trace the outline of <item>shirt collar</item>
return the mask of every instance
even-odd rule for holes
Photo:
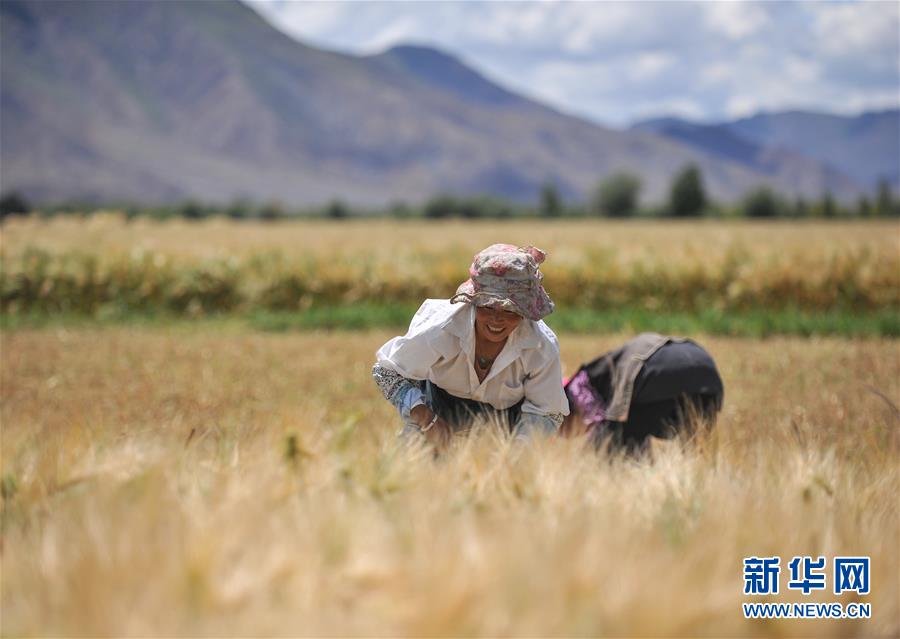
[[[540,342],[533,322],[524,318],[514,332],[510,334],[508,340],[484,381],[485,382],[503,370],[511,363],[518,358],[522,351],[539,347]],[[442,323],[441,328],[460,339],[463,351],[468,355],[470,361],[474,361],[474,352],[475,338],[474,331],[475,309],[474,305],[466,303],[459,303],[464,307],[454,311],[449,318]]]

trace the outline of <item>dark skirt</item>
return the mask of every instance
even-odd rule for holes
[[[680,433],[691,436],[698,425],[712,426],[723,404],[724,387],[714,362],[707,352],[695,343],[689,342],[671,342],[662,346],[646,361],[635,379],[633,395],[629,408],[627,421],[605,421],[593,432],[594,444],[636,451],[644,449],[650,436],[666,439],[674,437]],[[608,386],[598,390],[602,396],[610,391]]]
[[[457,397],[427,380],[423,383],[426,402],[431,409],[448,423],[456,432],[468,430],[476,420],[481,420],[500,423],[511,431],[518,422],[521,415],[521,409],[524,399],[506,409],[497,409],[491,405],[473,400]]]
[[[597,447],[608,446],[614,449],[624,449],[629,452],[638,452],[645,448],[650,436],[665,439],[670,439],[680,434],[688,436],[694,435],[699,426],[712,427],[722,403],[722,395],[696,394],[686,394],[677,399],[669,399],[644,403],[632,403],[627,422],[607,421],[602,423],[593,431],[592,440]]]

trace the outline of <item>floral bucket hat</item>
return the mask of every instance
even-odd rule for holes
[[[543,276],[538,267],[546,258],[546,252],[531,246],[523,248],[508,244],[494,244],[476,254],[469,270],[470,279],[461,284],[451,299],[451,303],[464,302],[480,306],[492,306],[515,312],[528,319],[536,321],[550,314],[555,307],[541,284]]]

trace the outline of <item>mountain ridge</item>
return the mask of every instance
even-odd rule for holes
[[[18,189],[35,202],[63,199],[169,201],[190,196],[218,203],[235,199],[278,200],[290,205],[319,203],[336,198],[360,205],[378,205],[397,200],[418,201],[442,192],[464,195],[487,193],[520,201],[534,201],[543,183],[554,182],[568,199],[585,199],[600,178],[627,169],[643,176],[646,200],[663,200],[672,175],[689,162],[700,166],[713,197],[729,201],[763,181],[787,192],[819,195],[827,183],[838,197],[854,197],[859,190],[853,181],[812,163],[768,174],[652,133],[611,129],[563,114],[497,85],[450,54],[419,46],[401,46],[373,56],[352,56],[299,43],[271,26],[253,10],[238,2],[43,3],[6,0],[0,4],[2,39],[0,110],[4,134],[0,144],[3,190]]]
[[[651,131],[718,155],[746,163],[753,154],[767,153],[771,156],[780,154],[786,157],[799,156],[819,162],[837,172],[845,174],[869,188],[874,187],[883,178],[896,189],[900,183],[900,108],[864,111],[854,115],[843,115],[811,110],[795,109],[763,111],[743,118],[705,122],[674,117],[661,117],[635,122],[630,130]],[[743,156],[737,159],[732,152],[735,145],[743,145]]]

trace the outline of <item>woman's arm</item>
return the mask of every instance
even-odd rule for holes
[[[426,439],[440,449],[450,440],[450,426],[441,418],[437,417],[425,400],[421,381],[428,378],[432,367],[440,358],[439,350],[441,342],[447,338],[443,331],[443,324],[461,307],[452,307],[447,300],[426,300],[413,318],[406,335],[395,337],[383,345],[376,353],[376,363],[373,369],[373,377],[385,396],[397,409],[406,425],[419,429]]]
[[[568,402],[562,384],[561,362],[555,341],[548,341],[547,346],[548,350],[536,367],[528,373],[524,382],[525,399],[523,403],[521,416],[515,428],[516,435],[526,437],[537,433],[551,435],[556,433],[564,418],[569,413]]]
[[[385,397],[398,411],[403,421],[408,424],[415,424],[422,435],[439,450],[446,446],[450,438],[450,428],[443,418],[438,417],[425,402],[425,397],[418,382],[405,378],[396,372],[376,364],[373,368],[373,377]]]
[[[424,394],[418,382],[404,377],[399,373],[376,363],[372,369],[373,378],[384,396],[397,409],[404,420],[409,420],[410,412],[414,407],[425,404]]]
[[[431,345],[432,337],[429,331],[428,318],[434,314],[434,305],[427,300],[412,319],[409,329],[405,335],[394,337],[383,345],[376,353],[376,362],[373,368],[373,376],[384,397],[396,407],[404,420],[409,419],[411,409],[425,403],[420,381],[427,378],[429,370],[439,356]]]

